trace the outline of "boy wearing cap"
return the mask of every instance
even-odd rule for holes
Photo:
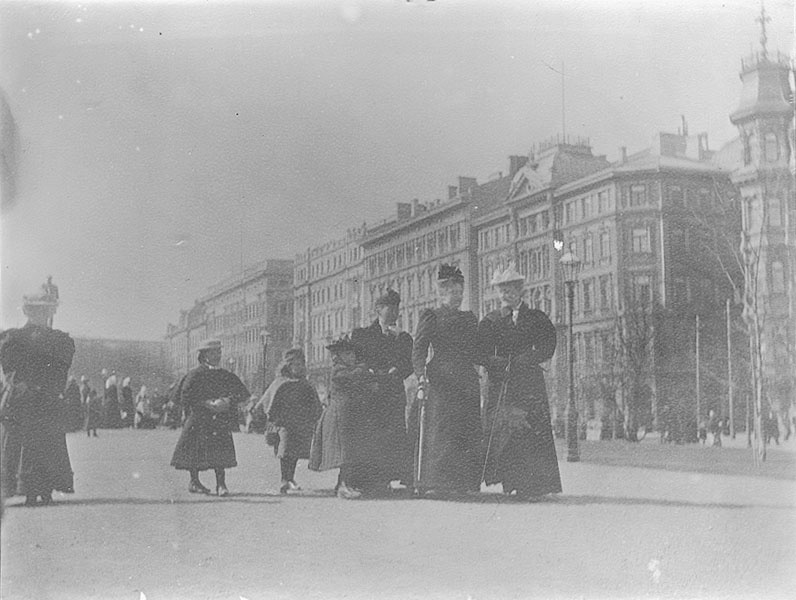
[[[485,316],[479,325],[478,335],[489,378],[489,389],[484,421],[486,452],[484,478],[487,485],[501,483],[505,494],[515,493],[519,498],[528,500],[540,498],[547,494],[561,492],[561,484],[551,424],[551,419],[543,372],[539,364],[552,359],[556,346],[556,329],[544,312],[530,308],[522,300],[524,277],[511,266],[495,273],[491,284],[497,287],[502,307]]]

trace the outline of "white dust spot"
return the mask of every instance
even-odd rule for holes
[[[138,146],[136,146],[135,150],[138,152],[140,152],[140,147]]]
[[[83,22],[82,18],[76,18],[75,22],[79,24]]]
[[[340,9],[342,18],[350,23],[354,23],[360,19],[362,11],[359,5],[355,2],[345,2]]]
[[[35,31],[36,34],[40,34],[41,32],[42,31],[38,28],[36,28]]]
[[[141,478],[141,474],[138,472],[133,472],[132,474],[132,478],[135,479],[139,479]]]
[[[142,592],[140,592],[139,600],[147,600],[147,599],[146,595]]]
[[[59,120],[63,120],[64,116],[62,115],[58,115],[58,118]]]
[[[139,32],[143,32],[144,30],[144,29],[142,26],[140,29],[139,27]]]
[[[31,32],[28,32],[27,36],[29,39],[33,39],[33,35],[35,35]]]
[[[649,562],[647,566],[648,569],[651,573],[651,577],[654,584],[658,584],[660,579],[661,573],[660,568],[660,560],[652,558]]]

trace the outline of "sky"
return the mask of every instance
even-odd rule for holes
[[[676,132],[684,115],[691,133],[707,132],[713,150],[737,135],[728,116],[738,105],[740,59],[760,46],[759,3],[752,0],[593,0],[589,1],[435,0],[260,1],[36,2],[5,0],[0,5],[0,86],[5,104],[4,141],[11,179],[4,182],[0,220],[0,328],[22,326],[21,295],[36,291],[49,274],[59,287],[61,300],[54,326],[81,337],[155,340],[213,284],[264,258],[291,258],[308,247],[343,235],[347,228],[393,217],[396,202],[442,198],[460,175],[477,177],[480,183],[508,170],[508,155],[527,155],[533,145],[558,134],[589,137],[594,152],[615,161],[623,145],[631,152],[645,148],[657,131]],[[794,8],[792,0],[768,0],[768,48],[794,56]]]

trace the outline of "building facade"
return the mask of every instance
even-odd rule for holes
[[[763,17],[762,49],[742,61],[740,77],[742,82],[741,102],[730,118],[739,131],[741,144],[741,157],[732,177],[740,192],[742,207],[742,247],[745,277],[744,318],[750,332],[752,360],[758,368],[754,374],[760,411],[765,419],[771,409],[783,425],[788,422],[788,411],[794,401],[796,364],[796,315],[794,293],[796,277],[796,202],[794,195],[793,147],[794,139],[794,93],[790,80],[792,65],[789,58],[778,53],[770,55],[766,49],[765,22]]]
[[[245,269],[241,275],[226,279],[213,286],[204,297],[200,299],[190,311],[182,311],[178,325],[168,325],[166,339],[172,373],[176,380],[196,365],[197,348],[206,338],[220,338],[223,345],[223,367],[237,374],[253,394],[261,394],[274,377],[274,371],[284,351],[293,345],[293,260],[269,259]]]
[[[296,256],[293,267],[294,284],[293,289],[294,317],[293,328],[294,334],[293,345],[304,349],[307,358],[308,378],[320,388],[321,394],[325,393],[328,384],[327,377],[331,366],[329,353],[325,347],[342,334],[362,325],[364,316],[363,291],[363,277],[364,267],[361,243],[368,229],[364,223],[361,227],[349,229],[344,237],[315,246]]]

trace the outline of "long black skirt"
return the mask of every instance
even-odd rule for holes
[[[186,419],[171,461],[171,466],[183,470],[205,470],[219,468],[229,468],[237,466],[235,449],[232,434],[227,420],[216,415],[211,416],[203,414],[193,413]]]

